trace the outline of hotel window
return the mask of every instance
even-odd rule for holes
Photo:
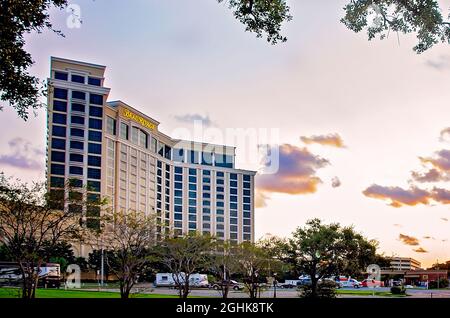
[[[101,171],[100,169],[88,168],[88,178],[91,179],[100,179],[101,177]]]
[[[70,148],[73,149],[83,150],[84,148],[84,144],[83,142],[75,141],[70,141]]]
[[[90,103],[93,104],[99,105],[103,105],[103,97],[102,95],[94,94],[90,94]]]
[[[116,135],[116,120],[108,116],[107,115],[106,122],[106,129],[107,133],[111,134],[112,135]]]
[[[82,129],[75,128],[71,128],[70,133],[71,131],[71,136],[80,137],[84,137],[84,130]]]
[[[53,151],[51,153],[51,160],[56,162],[60,162],[64,163],[65,161],[65,152]]]
[[[65,125],[67,120],[67,116],[64,114],[54,113],[53,116],[53,123],[60,124],[61,124]]]
[[[57,187],[61,188],[64,187],[65,183],[65,179],[61,177],[53,177],[53,175],[50,179],[50,186],[53,187]]]
[[[158,152],[157,150],[157,152],[160,156],[164,156],[164,146],[166,145],[162,144],[164,143],[158,142],[157,147]]]
[[[80,83],[84,84],[85,82],[85,78],[84,76],[72,74],[71,77],[71,81],[73,82]]]
[[[172,150],[170,146],[165,145],[164,150],[164,156],[165,158],[170,160],[171,158],[171,152]]]
[[[65,147],[65,140],[63,139],[52,138],[52,148],[57,149],[63,149],[64,151]]]
[[[101,80],[100,78],[88,77],[88,84],[90,85],[97,86],[101,86]]]
[[[54,98],[62,99],[67,100],[68,93],[67,89],[55,88],[54,89]]]
[[[139,132],[139,128],[135,127],[132,127],[131,141],[136,144],[138,144]]]
[[[69,173],[75,175],[83,175],[83,169],[82,167],[74,166],[70,166],[69,169]]]
[[[103,117],[103,109],[101,107],[93,106],[91,105],[89,108],[89,115],[93,117]]]
[[[54,77],[55,79],[67,81],[68,79],[68,74],[64,72],[55,71]]]
[[[212,165],[213,161],[213,157],[212,153],[206,152],[202,152],[202,164],[205,165]]]
[[[86,93],[85,92],[77,91],[72,91],[72,98],[74,99],[85,100],[86,96]]]
[[[148,148],[148,134],[141,130],[139,132],[139,144],[141,147]]]
[[[90,153],[97,154],[101,154],[101,144],[99,144],[89,143],[88,146],[88,152]]]
[[[83,155],[81,154],[75,154],[71,153],[70,156],[70,161],[75,162],[83,162]]]
[[[88,135],[89,142],[90,141],[94,141],[101,142],[102,140],[102,132],[98,131],[89,130]]]
[[[96,119],[94,119],[90,118],[89,121],[89,128],[95,129],[102,130],[102,120]]]
[[[64,165],[56,164],[51,164],[51,174],[58,175],[64,175],[65,173],[65,167]]]
[[[83,112],[84,114],[85,110],[85,105],[77,103],[72,103],[71,105],[72,111]]]
[[[88,156],[88,165],[90,166],[94,166],[101,167],[101,157],[97,156]]]
[[[55,111],[66,112],[67,110],[67,102],[56,100],[54,100],[53,103],[53,110]]]
[[[153,137],[151,137],[151,143],[150,148],[152,152],[156,153],[157,151],[157,143],[158,143],[157,139],[156,139]]]
[[[62,137],[66,137],[66,128],[61,126],[53,126],[52,129],[52,135],[55,136]]]
[[[101,185],[100,182],[96,181],[88,181],[87,183],[87,187],[88,191],[99,192],[100,192]]]
[[[191,163],[198,163],[199,161],[199,155],[197,151],[189,150],[188,151],[188,162]]]
[[[84,117],[76,116],[71,116],[71,123],[74,124],[84,125]]]
[[[123,123],[121,123],[120,134],[121,138],[127,140],[129,139],[129,126],[127,124]]]
[[[173,161],[184,163],[184,149],[180,148],[173,148]]]
[[[218,171],[217,172],[217,177],[224,177],[224,172]]]

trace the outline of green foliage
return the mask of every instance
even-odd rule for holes
[[[29,109],[33,110],[42,106],[39,99],[45,92],[45,85],[39,81],[39,79],[29,74],[28,70],[34,63],[30,54],[24,50],[25,42],[24,36],[29,33],[34,32],[39,33],[46,29],[53,29],[49,19],[49,9],[52,7],[62,8],[66,6],[68,0],[42,0],[38,1],[16,0],[1,1],[0,46],[0,100],[6,102],[16,110],[18,114],[22,119],[27,120]]]
[[[325,280],[320,282],[317,284],[317,290],[314,294],[314,291],[312,285],[304,285],[299,288],[299,296],[302,298],[335,298],[336,296],[336,290],[337,286],[335,282],[329,280]]]
[[[428,289],[447,288],[449,285],[449,280],[446,278],[441,278],[439,279],[439,283],[438,285],[438,281],[430,281],[428,285]]]
[[[279,42],[284,42],[288,39],[281,35],[281,26],[283,22],[293,19],[289,13],[289,7],[285,0],[218,0],[219,3],[224,2],[228,3],[229,8],[233,10],[234,15],[237,20],[246,26],[246,31],[255,33],[258,38],[264,35],[267,37],[267,41],[272,44],[276,44]]]
[[[390,288],[392,294],[397,295],[402,295],[406,294],[406,288],[403,286],[393,286],[392,288],[391,286],[391,290]]]
[[[436,44],[440,42],[445,43],[450,43],[450,22],[445,21],[439,6],[438,1],[434,0],[355,0],[344,6],[345,15],[341,22],[345,24],[351,31],[359,32],[366,29],[369,41],[377,36],[381,39],[385,39],[392,32],[416,35],[418,42],[413,49],[418,53],[422,53]],[[450,14],[446,19],[450,19]]]

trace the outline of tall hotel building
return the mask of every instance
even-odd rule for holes
[[[254,172],[234,169],[235,148],[173,139],[157,130],[160,123],[121,101],[106,102],[110,89],[103,86],[105,66],[52,57],[49,82],[48,109],[47,181],[50,191],[58,191],[67,198],[68,194],[63,185],[69,180],[74,188],[80,188],[79,195],[87,200],[107,197],[109,208],[126,213],[130,211],[141,211],[147,214],[156,213],[161,233],[169,230],[179,234],[195,231],[213,235],[220,239],[238,242],[254,240]],[[77,205],[70,205],[64,200],[66,209],[74,209],[82,215],[87,227],[99,227],[98,217],[102,212],[98,209]]]

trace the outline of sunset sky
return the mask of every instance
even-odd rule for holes
[[[303,0],[289,2],[294,19],[282,28],[288,42],[273,46],[247,32],[226,7],[215,0],[137,0],[124,2],[117,0],[79,0],[69,2],[80,5],[82,24],[80,28],[67,28],[68,12],[52,10],[54,26],[65,34],[65,38],[49,32],[27,36],[27,48],[36,62],[31,71],[42,79],[48,78],[50,55],[106,65],[106,86],[111,88],[110,101],[119,99],[161,122],[159,129],[170,135],[178,128],[192,128],[191,120],[203,118],[205,126],[223,130],[230,128],[279,128],[280,169],[277,174],[257,176],[258,206],[256,210],[256,238],[268,234],[286,236],[311,217],[353,226],[368,237],[380,240],[380,253],[417,258],[425,266],[450,259],[450,46],[441,44],[420,55],[413,52],[415,37],[392,33],[385,41],[367,41],[366,34],[355,34],[339,22],[346,1]],[[45,166],[46,121],[44,109],[25,123],[11,110],[6,107],[0,115],[0,171],[27,181],[44,179]],[[256,165],[246,160],[243,149],[238,148],[238,168],[257,169]],[[442,8],[449,9],[450,0],[441,1]]]

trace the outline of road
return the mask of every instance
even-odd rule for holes
[[[450,298],[450,289],[433,290],[417,289],[407,289],[407,294],[410,296],[404,298]],[[173,295],[177,295],[177,290],[164,287],[160,287],[156,288],[151,285],[146,284],[144,285],[138,285],[133,292]],[[193,289],[190,294],[191,296],[204,297],[221,297],[221,292],[211,289]],[[294,289],[277,289],[276,293],[278,298],[299,298],[298,291]],[[248,295],[242,291],[229,291],[229,298],[248,298]],[[347,295],[339,294],[338,298],[361,298],[359,297],[370,298],[372,297],[379,298],[384,296],[360,295]],[[268,290],[261,292],[261,298],[273,298],[274,294],[273,288],[268,289]],[[357,290],[371,290],[383,292],[389,292],[390,288],[362,288]],[[112,289],[104,288],[105,291],[118,291],[118,289]],[[350,291],[355,289],[346,289]]]

